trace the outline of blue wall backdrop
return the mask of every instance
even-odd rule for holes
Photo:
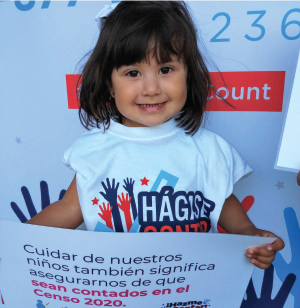
[[[277,256],[273,266],[266,271],[255,269],[241,308],[283,307],[288,308],[300,308],[300,198],[295,173],[275,169],[274,167],[284,120],[290,97],[300,45],[300,1],[234,1],[230,2],[204,1],[190,1],[189,5],[202,40],[199,44],[207,59],[210,70],[215,73],[217,67],[224,75],[227,86],[220,86],[220,95],[232,97],[232,83],[239,82],[235,90],[237,110],[207,112],[206,127],[218,133],[233,144],[255,170],[253,174],[236,185],[234,192],[243,204],[253,222],[260,228],[272,231],[284,238],[286,246]],[[0,128],[1,159],[0,163],[1,193],[0,219],[24,222],[48,204],[61,198],[73,178],[73,173],[61,163],[62,153],[83,130],[79,121],[76,109],[68,109],[66,75],[78,73],[76,64],[95,45],[99,32],[94,18],[103,7],[113,2],[107,1],[0,1],[0,97],[1,101]],[[248,87],[258,87],[247,98]],[[273,93],[282,86],[282,96]],[[284,72],[282,81],[277,72]],[[212,101],[212,105],[219,100],[215,97]],[[253,78],[255,72],[259,72],[258,77]],[[244,97],[240,96],[244,87]]]

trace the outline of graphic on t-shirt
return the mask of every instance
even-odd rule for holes
[[[119,192],[119,183],[114,179],[106,178],[106,182],[101,182],[104,191],[99,191],[106,201],[101,201],[98,214],[105,223],[98,222],[94,231],[115,232],[125,232],[124,231],[133,232],[209,232],[211,228],[210,214],[215,208],[215,203],[205,197],[201,191],[174,191],[179,178],[165,171],[161,170],[153,185],[149,191],[144,190],[150,183],[146,176],[140,180],[139,184],[131,178],[127,178],[123,180],[124,184],[123,187],[126,192]],[[135,198],[134,191],[134,185],[139,185],[141,190]],[[93,204],[98,204],[99,199],[95,198],[91,200]],[[165,185],[161,186],[162,180],[166,181]]]
[[[149,179],[148,181],[148,178],[147,180],[145,176],[144,178],[139,181],[141,181],[141,185],[144,185],[148,186]]]

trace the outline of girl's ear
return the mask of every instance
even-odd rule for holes
[[[109,83],[107,83],[108,91],[109,89],[110,96],[114,98],[115,97],[115,93],[113,88],[111,84]]]

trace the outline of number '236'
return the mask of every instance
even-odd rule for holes
[[[297,40],[300,36],[300,21],[294,20],[287,22],[289,15],[296,12],[300,14],[300,9],[295,8],[288,11],[284,16],[281,25],[281,32],[284,38],[288,40]],[[263,17],[266,13],[266,10],[259,11],[248,11],[246,15],[259,15],[254,21],[251,26],[259,29],[260,33],[257,37],[253,37],[247,34],[244,37],[248,40],[252,41],[256,41],[261,40],[264,36],[266,31],[264,26],[259,23]],[[230,23],[230,15],[224,12],[220,12],[213,16],[212,21],[216,20],[217,18],[222,16],[226,18],[226,22],[222,29],[211,38],[210,42],[229,42],[231,38],[219,38],[220,35],[229,27]],[[295,36],[289,36],[286,32],[287,28],[291,25],[297,25],[299,28],[299,33]]]

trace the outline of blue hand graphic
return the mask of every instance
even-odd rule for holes
[[[283,281],[285,276],[290,273],[294,273],[298,278],[295,283],[294,287],[292,288],[291,293],[294,297],[295,304],[294,307],[300,307],[300,278],[299,280],[300,274],[300,230],[299,225],[296,214],[293,208],[289,207],[284,210],[284,215],[287,229],[290,243],[291,251],[291,261],[288,265],[285,261],[280,253],[277,253],[274,262],[273,260],[274,267],[275,265],[276,272],[280,280]]]
[[[27,187],[24,186],[20,188],[23,195],[24,200],[30,216],[30,218],[34,217],[37,213],[37,211],[32,201],[32,199]],[[41,197],[41,208],[42,210],[47,207],[50,203],[50,199],[48,187],[47,183],[45,181],[41,181],[40,183]],[[21,210],[15,202],[11,202],[11,207],[14,212],[21,222],[24,223],[28,220]],[[65,194],[66,190],[61,190],[61,191],[59,195],[59,200],[61,200]]]
[[[36,307],[39,308],[45,308],[45,305],[44,305],[42,300],[37,300],[37,302]]]
[[[117,193],[119,185],[119,182],[115,187],[115,179],[112,180],[112,184],[111,186],[110,182],[108,178],[106,179],[107,183],[107,187],[103,181],[101,183],[105,191],[105,193],[101,192],[100,193],[110,204],[112,207],[112,214],[114,223],[115,231],[118,232],[124,232],[124,231],[119,210],[119,208],[117,205]]]
[[[271,296],[273,285],[274,271],[274,267],[271,263],[271,265],[266,271],[265,269],[264,275],[261,292],[261,296],[259,299],[257,296],[253,284],[252,277],[249,283],[248,287],[246,291],[247,296],[247,300],[243,299],[242,303],[241,308],[270,308],[268,307],[277,308],[283,308],[283,307],[297,277],[293,274],[289,274],[285,279],[282,285],[275,298],[271,300]]]
[[[133,192],[133,186],[135,182],[130,177],[130,180],[129,181],[128,178],[124,181],[125,186],[122,187],[128,192],[128,193],[131,198],[131,206],[133,218],[133,220],[135,220],[137,216],[137,211],[136,204]]]

